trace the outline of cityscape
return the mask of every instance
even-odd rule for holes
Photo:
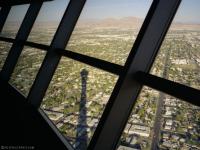
[[[63,57],[60,62],[46,93],[42,103],[41,108],[67,140],[76,149],[82,150],[86,149],[94,133],[106,105],[118,79],[118,76],[112,74],[87,65],[71,59]],[[168,95],[145,86],[144,86],[138,98],[121,137],[117,147],[118,150],[147,150],[151,149],[172,150],[200,150],[200,108]],[[121,65],[124,65],[139,31],[142,23],[141,19],[134,17],[127,17],[119,19],[110,18],[97,21],[97,20],[82,21],[78,22],[66,48],[68,50],[87,55]],[[157,57],[151,69],[150,73],[157,76],[168,79],[200,90],[200,24],[190,24],[174,23],[169,30],[163,42]],[[43,60],[45,56],[46,52],[31,47],[25,46],[11,78],[9,82],[20,91],[23,95],[27,96]],[[39,24],[37,28],[30,35],[29,40],[44,44],[49,44],[56,29],[53,23],[48,22]],[[0,42],[0,67],[2,67],[11,45],[5,42]],[[14,37],[16,33],[15,28],[8,28],[3,36]]]

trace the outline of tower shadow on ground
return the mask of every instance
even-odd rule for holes
[[[87,93],[86,95],[87,87],[88,71],[86,69],[82,69],[81,73],[80,71],[81,79],[81,94],[79,110],[78,123],[77,127],[76,140],[76,150],[86,150],[87,148],[88,137],[87,130],[87,111],[86,107],[87,99]]]

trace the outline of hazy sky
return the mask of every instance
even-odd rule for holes
[[[93,19],[114,18],[118,18],[132,16],[143,18],[144,18],[152,2],[152,0],[87,0],[86,4],[81,15],[81,19]],[[176,21],[181,22],[185,22],[200,23],[200,0],[183,0],[179,9],[176,16]],[[55,0],[52,2],[45,2],[45,3],[41,10],[38,19],[37,17],[37,21],[56,21],[60,20],[69,1],[70,0]],[[13,7],[11,12],[9,16],[9,20],[16,21],[22,20],[23,17],[28,7],[28,5],[23,5],[25,6],[17,6]]]

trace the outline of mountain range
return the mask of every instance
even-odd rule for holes
[[[134,17],[124,17],[122,18],[114,18],[96,19],[84,19],[80,18],[78,21],[76,26],[80,27],[93,28],[95,27],[100,28],[132,28],[139,29],[141,26],[144,20],[145,19]],[[200,24],[191,23],[177,22],[173,22],[173,25],[172,23],[171,28],[176,30],[189,29],[200,30]],[[59,23],[58,21],[44,22],[38,22],[36,21],[35,25],[40,28],[47,28],[47,27],[51,28],[55,28],[57,27]],[[19,22],[10,22],[6,24],[6,26],[14,28],[18,26],[19,27],[21,23]]]

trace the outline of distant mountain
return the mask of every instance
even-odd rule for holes
[[[200,24],[196,23],[185,23],[175,22],[177,23],[173,23],[171,26],[171,29],[178,30],[192,30],[190,29],[195,30],[200,30]]]
[[[114,27],[119,28],[140,28],[144,20],[145,19],[134,17],[125,17],[123,18],[115,18],[97,19],[91,19],[79,20],[77,26],[82,27],[95,27],[110,28]],[[195,29],[200,30],[200,24],[194,23],[189,23],[173,22],[172,26],[171,27],[172,29],[179,30],[185,29],[186,30],[192,29],[197,30]]]
[[[130,16],[131,17],[115,18],[96,19],[84,19],[80,18],[78,21],[77,25],[78,27],[95,28],[93,27],[102,28],[133,28],[137,29],[140,28],[144,20],[144,19],[136,17]],[[175,30],[181,30],[183,29],[188,30],[192,29],[197,30],[195,29],[200,30],[200,24],[196,23],[191,23],[177,22],[173,22],[171,28]],[[43,21],[45,22],[37,22],[33,25],[37,28],[57,28],[57,27],[59,23],[58,21],[53,21],[47,22]],[[19,27],[21,23],[22,22],[9,22],[5,25],[9,28],[13,27],[11,28]]]
[[[123,17],[125,18],[120,18],[118,19],[114,18],[98,19],[89,19],[79,20],[77,25],[81,27],[120,27],[125,28],[129,27],[132,28],[136,28],[140,27],[143,21],[144,20],[136,17]]]

